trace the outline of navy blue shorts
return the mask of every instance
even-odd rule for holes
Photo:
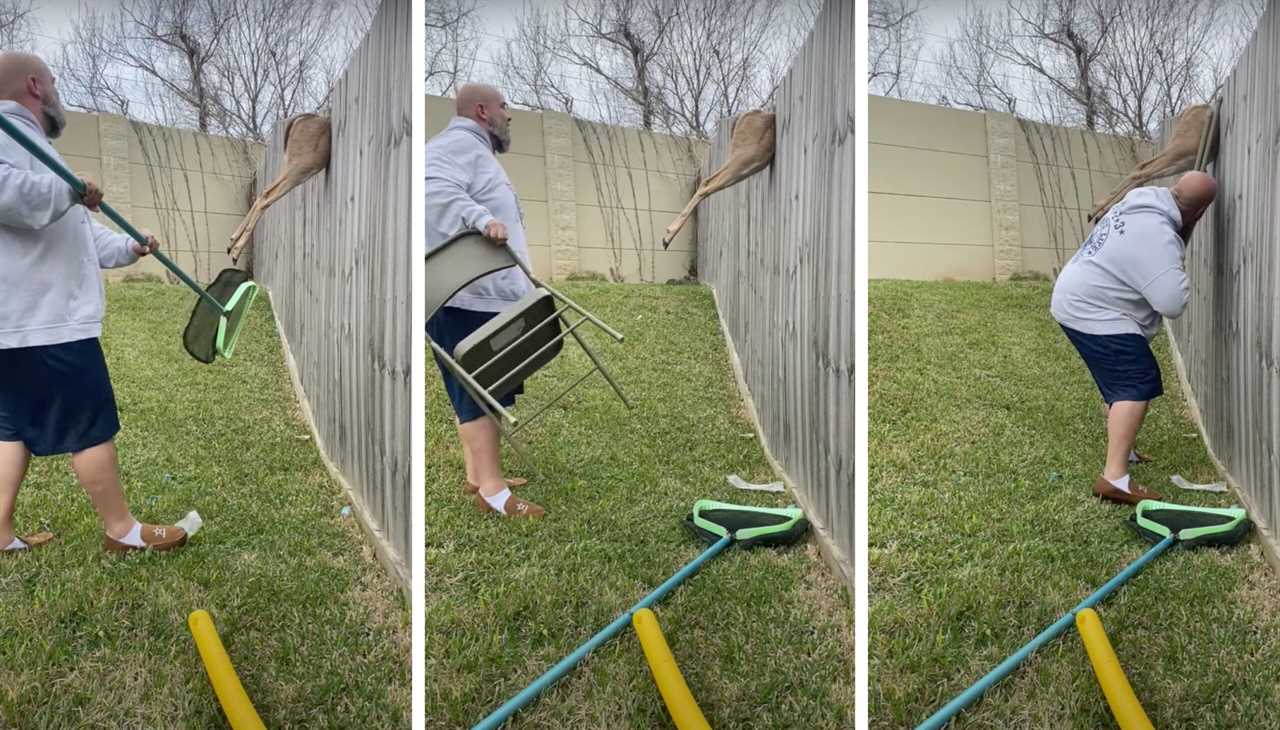
[[[40,456],[79,452],[112,440],[120,428],[117,409],[105,359],[99,341],[94,338],[61,344],[0,350],[0,441],[22,441],[33,455]]]
[[[1163,394],[1162,377],[1158,363],[1146,339],[1139,334],[1096,335],[1083,333],[1062,325],[1062,328],[1085,362],[1105,402],[1109,405],[1118,401],[1149,401]]]
[[[497,313],[476,311],[447,306],[441,308],[427,323],[427,334],[434,342],[451,355],[460,342],[496,316]],[[487,415],[483,408],[472,398],[468,390],[446,367],[437,356],[436,361],[443,378],[447,393],[460,423],[466,423]],[[515,406],[516,395],[524,393],[522,383],[511,392],[496,401],[505,408],[509,409]]]

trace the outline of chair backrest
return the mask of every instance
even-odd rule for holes
[[[521,300],[491,319],[459,343],[452,354],[459,365],[496,399],[503,397],[556,357],[564,345],[555,298],[544,289],[535,288]]]
[[[425,262],[426,314],[427,320],[461,289],[477,279],[499,270],[518,265],[514,255],[507,246],[495,245],[478,232],[467,231],[457,235],[427,253]]]

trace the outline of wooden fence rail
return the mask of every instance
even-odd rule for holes
[[[1263,532],[1270,559],[1278,566],[1274,531],[1280,516],[1280,318],[1277,314],[1280,283],[1280,2],[1271,0],[1255,34],[1222,90],[1219,155],[1209,171],[1219,179],[1218,199],[1198,225],[1185,258],[1192,292],[1185,315],[1169,324],[1183,376],[1197,408],[1204,437],[1220,466],[1231,478]]]
[[[331,472],[347,488],[354,510],[384,564],[406,589],[410,585],[411,543],[410,472],[410,390],[412,261],[410,182],[412,153],[411,104],[420,103],[411,74],[411,0],[383,0],[369,32],[351,59],[331,98],[332,150],[329,168],[286,196],[266,213],[256,231],[253,254],[255,277],[268,288],[297,388]],[[265,158],[262,181],[272,180],[282,166],[282,128],[276,129]]]
[[[854,128],[854,2],[827,0],[813,31],[776,92],[777,144],[772,167],[700,204],[697,215],[698,265],[700,279],[713,288],[740,382],[748,394],[767,450],[816,528],[824,551],[852,589],[854,544]],[[703,176],[725,161],[731,130],[731,119],[718,129]]]

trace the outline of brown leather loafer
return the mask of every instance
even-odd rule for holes
[[[509,496],[504,506],[504,515],[491,507],[481,494],[477,493],[474,498],[474,504],[481,513],[496,513],[506,517],[523,518],[542,518],[546,511],[540,506],[517,497],[513,495]]]
[[[50,542],[55,538],[53,532],[43,531],[28,535],[16,536],[28,546],[26,548],[11,550],[6,550],[0,549],[0,554],[23,553],[42,546]]]
[[[104,549],[109,552],[121,553],[139,550],[167,551],[185,545],[187,541],[187,534],[182,528],[171,525],[154,525],[143,523],[141,529],[141,538],[144,543],[144,547],[138,547],[121,542],[108,535],[104,535]]]
[[[508,478],[504,480],[510,489],[516,489],[524,486],[528,483],[526,479],[517,477],[515,478]],[[473,495],[479,493],[479,487],[466,480],[464,483],[464,494]]]
[[[1153,457],[1145,453],[1134,450],[1129,460],[1130,463],[1145,464],[1150,463],[1154,461]]]
[[[1100,476],[1092,488],[1092,493],[1097,497],[1104,500],[1122,504],[1135,505],[1144,500],[1161,500],[1161,495],[1139,484],[1131,478],[1129,485],[1129,491],[1119,489],[1104,477]]]

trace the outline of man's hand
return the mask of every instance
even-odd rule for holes
[[[489,223],[485,228],[483,234],[497,245],[506,245],[508,238],[507,229],[505,225],[495,220]]]
[[[147,245],[143,246],[135,241],[132,245],[132,249],[135,255],[142,257],[151,254],[159,248],[159,243],[154,235],[147,231],[141,231],[147,240]]]
[[[85,207],[94,212],[98,212],[100,204],[103,198],[103,194],[101,190],[91,178],[84,176],[81,179],[85,186],[85,191],[81,198],[81,202]]]

